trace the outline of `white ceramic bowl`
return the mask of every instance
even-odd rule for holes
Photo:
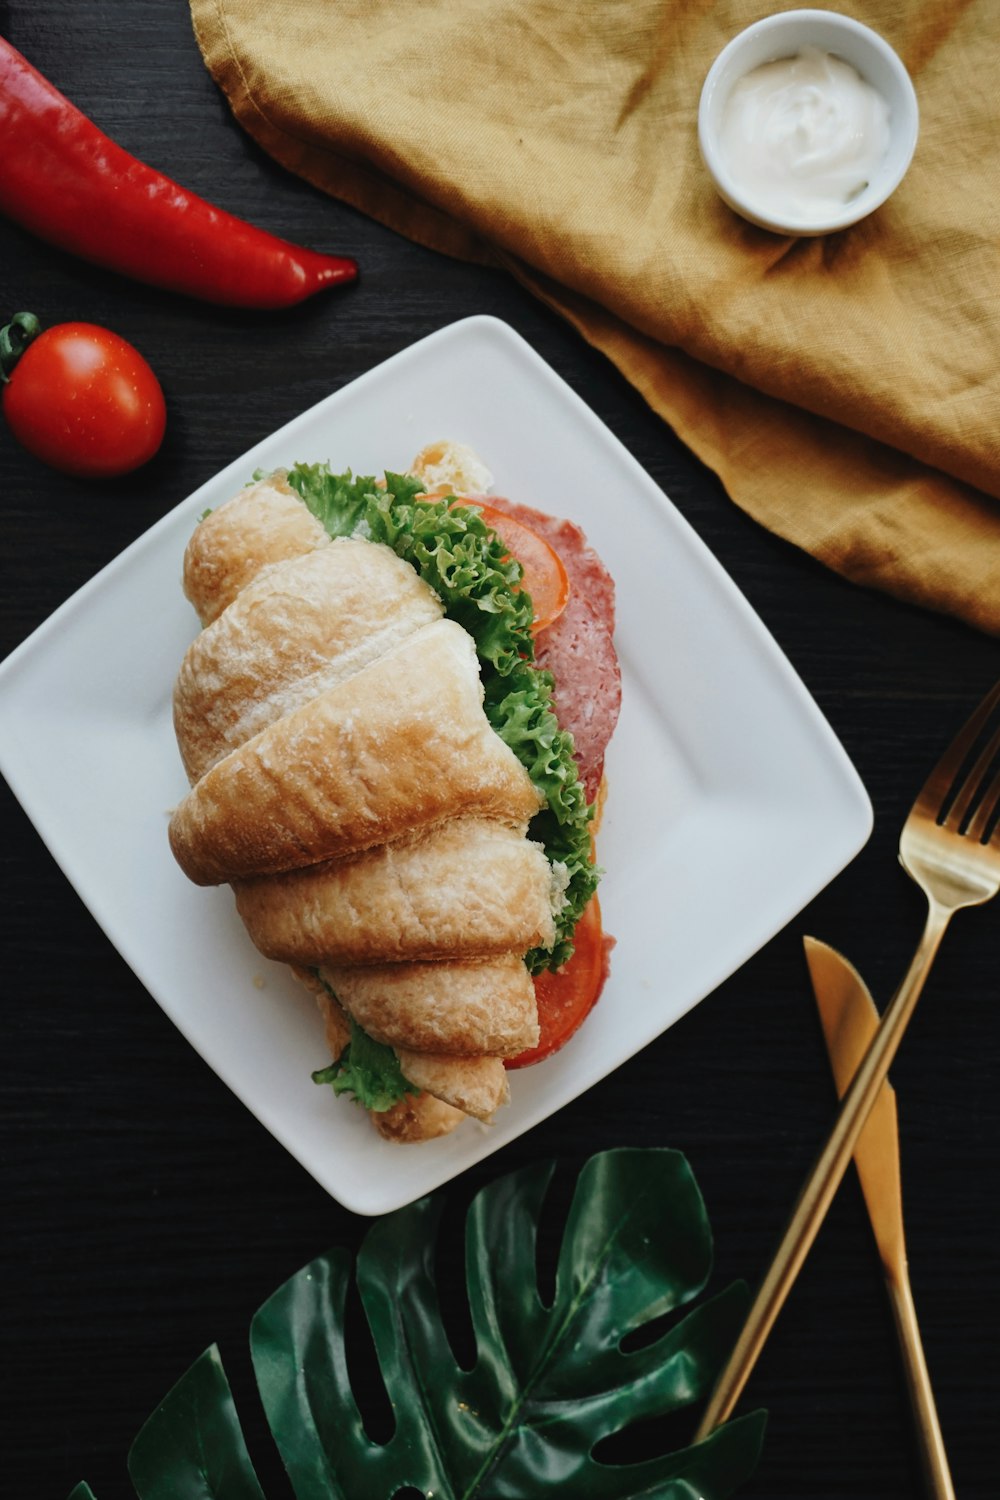
[[[732,209],[755,225],[781,234],[820,235],[847,227],[868,215],[888,198],[904,177],[916,146],[919,118],[917,100],[910,77],[897,54],[881,36],[854,19],[834,12],[808,9],[775,14],[755,23],[733,38],[715,60],[704,82],[699,107],[698,125],[700,150],[719,194]],[[766,62],[795,56],[807,45],[837,56],[854,68],[888,103],[890,140],[886,154],[863,190],[846,204],[839,205],[822,220],[807,214],[797,217],[778,212],[732,172],[720,148],[721,125],[730,92],[739,79]]]

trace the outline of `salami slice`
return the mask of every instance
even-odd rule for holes
[[[512,517],[538,534],[560,555],[572,587],[568,604],[555,621],[536,635],[536,664],[552,673],[554,681],[554,706],[560,726],[572,734],[579,773],[589,802],[595,798],[601,782],[605,750],[616,727],[621,701],[621,674],[612,637],[615,620],[615,585],[610,573],[580,527],[570,520],[554,517],[501,496],[483,496],[483,503]]]
[[[536,663],[554,675],[554,707],[561,727],[572,733],[577,764],[588,802],[592,802],[600,786],[605,750],[617,723],[621,700],[621,674],[610,630],[586,597],[574,591],[561,615],[536,637]]]

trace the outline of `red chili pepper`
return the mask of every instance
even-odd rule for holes
[[[294,304],[325,288],[357,278],[355,260],[316,253],[270,235],[217,208],[139,161],[112,141],[0,37],[0,212],[45,240],[80,257],[144,282],[218,304],[257,308],[278,308]]]

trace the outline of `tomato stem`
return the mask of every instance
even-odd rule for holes
[[[40,320],[31,312],[20,312],[13,315],[9,323],[0,328],[0,382],[7,383],[19,359],[27,347],[42,331]]]

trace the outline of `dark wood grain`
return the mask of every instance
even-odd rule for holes
[[[807,931],[847,950],[883,1004],[902,972],[923,920],[920,898],[895,863],[899,824],[927,766],[1000,668],[997,641],[847,584],[749,521],[616,372],[506,278],[427,253],[282,173],[239,132],[200,62],[183,0],[35,0],[0,6],[0,30],[127,148],[212,199],[286,237],[357,256],[364,270],[359,286],[288,313],[261,317],[203,307],[113,278],[0,223],[5,311],[31,307],[48,323],[75,316],[111,326],[140,346],[162,378],[171,414],[164,450],[141,475],[107,485],[80,485],[41,468],[0,432],[3,520],[0,655],[5,655],[83,582],[219,467],[303,409],[419,337],[469,313],[507,319],[582,396],[669,494],[775,634],[857,765],[875,805],[876,829],[865,851],[814,903],[692,1014],[593,1091],[447,1189],[451,1224],[476,1188],[502,1171],[552,1154],[572,1164],[600,1146],[668,1144],[689,1154],[717,1233],[717,1283],[759,1276],[832,1112],[832,1091],[800,946]],[[219,1341],[265,1487],[277,1497],[289,1492],[260,1417],[246,1355],[248,1320],[261,1300],[304,1261],[333,1244],[357,1245],[367,1226],[331,1200],[240,1105],[174,1029],[105,939],[7,790],[3,789],[3,1221],[0,1308],[7,1393],[0,1411],[0,1488],[5,1494],[62,1497],[84,1476],[102,1500],[131,1493],[123,1464],[130,1440],[163,1393],[208,1343]],[[959,918],[896,1066],[911,1271],[958,1493],[965,1500],[996,1496],[998,1079],[997,908]],[[860,1195],[848,1180],[751,1382],[746,1402],[771,1410],[765,1455],[746,1500],[910,1500],[921,1493],[899,1364]]]

